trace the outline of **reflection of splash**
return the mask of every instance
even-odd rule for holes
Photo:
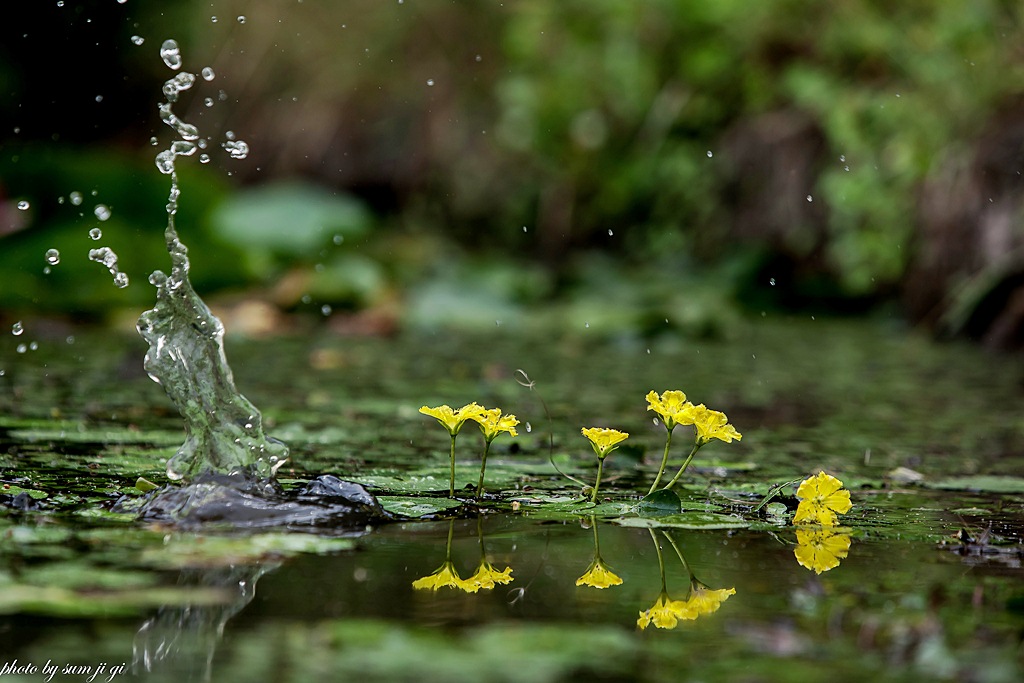
[[[475,573],[467,579],[462,579],[458,573],[451,556],[451,550],[454,528],[454,519],[450,520],[447,538],[445,560],[440,567],[430,574],[412,582],[413,589],[437,591],[440,587],[453,588],[470,593],[492,589],[498,584],[507,584],[514,580],[511,574],[512,570],[509,566],[502,570],[497,570],[487,559],[480,519],[478,516],[477,527],[481,558]]]
[[[208,605],[180,605],[163,607],[140,627],[133,642],[133,671],[136,675],[161,669],[173,670],[185,680],[210,680],[214,655],[227,621],[244,609],[254,598],[256,583],[264,574],[276,569],[279,563],[184,570],[179,579],[179,585],[224,591],[224,604]]]
[[[696,578],[674,540],[667,532],[662,532],[673,548],[688,574],[689,586],[686,597],[682,600],[673,600],[668,592],[665,567],[661,546],[653,529],[649,530],[655,545],[661,578],[661,589],[658,597],[651,607],[639,613],[637,625],[642,631],[652,624],[657,628],[675,629],[679,621],[694,620],[702,616],[716,612],[724,601],[736,593],[734,588],[713,589]]]
[[[818,574],[838,567],[841,560],[847,557],[851,542],[851,537],[841,529],[830,527],[809,527],[796,529],[797,546],[793,551],[800,565]]]
[[[623,582],[622,578],[615,574],[603,560],[601,556],[597,523],[595,516],[590,516],[589,522],[593,530],[595,550],[593,559],[585,573],[576,580],[575,585],[603,589],[613,586],[621,585]]]

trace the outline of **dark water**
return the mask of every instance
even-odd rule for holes
[[[1024,423],[1019,419],[1021,364],[964,347],[936,346],[908,332],[868,323],[754,322],[723,340],[593,338],[566,333],[472,337],[434,334],[351,341],[318,335],[253,342],[228,341],[238,386],[264,409],[265,423],[292,447],[292,461],[279,472],[287,489],[325,471],[365,483],[389,505],[421,505],[437,519],[301,532],[182,530],[111,512],[117,500],[142,498],[134,487],[140,475],[163,486],[166,463],[181,443],[180,418],[141,370],[141,342],[78,331],[73,345],[61,334],[38,334],[39,351],[0,357],[0,478],[8,488],[0,514],[0,639],[6,662],[104,667],[149,680],[321,680],[355,676],[365,680],[822,680],[1020,680],[1024,604],[1022,549]],[[627,509],[653,475],[664,437],[645,411],[645,392],[671,388],[728,413],[744,441],[702,448],[683,492],[686,505],[715,514],[710,528],[648,527]],[[798,564],[795,528],[749,512],[770,483],[808,476],[824,467],[851,488],[854,508],[843,520],[851,545],[836,567],[818,574]],[[415,410],[421,405],[474,401],[515,413],[532,430],[496,443],[488,464],[488,499],[479,515],[464,509],[453,523],[444,518],[448,435]],[[548,454],[582,480],[593,475],[592,455],[578,428],[592,423],[625,429],[639,449],[612,454],[602,489],[613,502],[590,515],[572,501],[579,489],[554,473]],[[639,614],[654,605],[662,589],[659,548],[670,598],[685,599],[690,571],[708,587],[735,589],[717,610],[667,629],[637,627]],[[443,564],[451,528],[450,561],[465,580],[485,557],[498,571],[511,567],[512,582],[471,593],[451,588],[416,590],[411,585]],[[602,590],[575,584],[594,558],[596,523],[602,558],[623,583]],[[476,483],[477,444],[468,438],[459,450],[459,483]],[[519,367],[537,384],[531,391],[514,380]],[[89,675],[69,672],[52,680],[87,680]],[[45,680],[39,672],[10,680]]]

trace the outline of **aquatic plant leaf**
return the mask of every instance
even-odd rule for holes
[[[418,517],[460,507],[462,503],[455,499],[436,497],[387,496],[378,496],[377,499],[383,508],[389,512],[400,515],[412,517]]]
[[[991,493],[1024,493],[1024,478],[1008,476],[980,475],[953,477],[932,481],[926,481],[920,482],[924,487],[937,489],[965,491],[977,491]]]
[[[682,509],[680,498],[675,492],[668,489],[659,489],[643,497],[637,505],[637,509],[640,513],[650,515],[660,515],[680,513]]]
[[[654,517],[623,517],[612,522],[625,527],[646,528],[715,529],[738,529],[750,527],[750,523],[738,516],[699,512],[684,512],[679,514]]]
[[[245,251],[264,251],[287,256],[314,256],[337,236],[346,239],[359,238],[369,230],[371,217],[363,205],[354,198],[306,184],[292,183],[274,183],[238,192],[215,209],[211,221],[216,235]]]

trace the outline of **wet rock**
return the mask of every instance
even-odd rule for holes
[[[359,529],[394,519],[367,490],[357,483],[340,480],[332,475],[321,475],[296,492],[283,492],[276,481],[243,475],[206,474],[183,486],[167,486],[153,493],[142,507],[139,517],[143,521],[166,522],[185,528],[201,527],[209,525],[236,528],[285,528],[314,527],[320,529]]]

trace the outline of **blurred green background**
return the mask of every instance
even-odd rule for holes
[[[345,333],[387,333],[406,326],[576,325],[646,335],[678,330],[699,334],[728,333],[730,321],[745,313],[858,314],[875,311],[1003,348],[1024,342],[1024,180],[1024,6],[1010,1],[720,0],[581,1],[311,0],[48,1],[16,4],[0,29],[0,317],[7,323],[33,314],[88,321],[130,320],[154,300],[147,273],[167,266],[162,234],[169,183],[152,162],[173,137],[156,112],[163,81],[174,74],[158,57],[163,40],[177,40],[188,72],[212,69],[174,108],[208,140],[209,163],[181,158],[182,196],[178,227],[193,256],[192,282],[226,314],[228,328],[252,333],[326,323]],[[111,246],[132,284],[121,290],[88,250]],[[247,159],[231,159],[221,146],[233,134],[250,145]],[[51,247],[62,254],[57,265],[44,259]]]

